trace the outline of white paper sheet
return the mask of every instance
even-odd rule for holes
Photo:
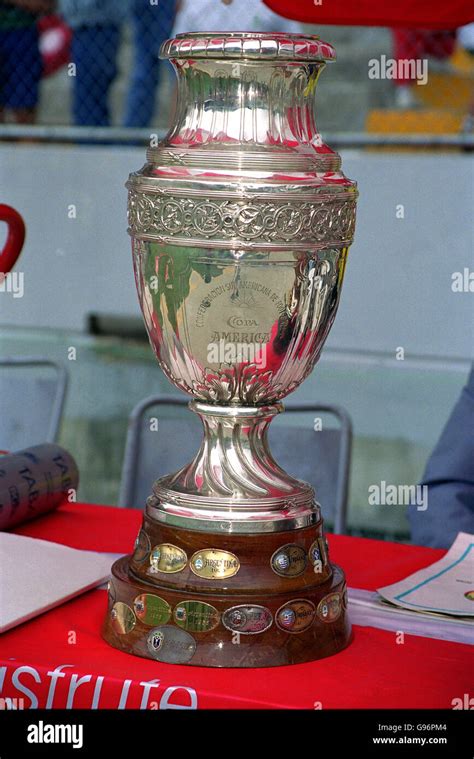
[[[474,618],[447,616],[429,612],[416,612],[384,602],[376,592],[360,589],[348,588],[348,609],[351,622],[355,625],[366,627],[371,627],[396,632],[402,631],[407,634],[474,645]]]
[[[109,577],[112,560],[110,554],[78,550],[52,542],[21,536],[12,533],[0,532],[0,633],[26,621],[84,592],[100,585]]]
[[[393,604],[413,611],[424,612],[434,612],[451,616],[474,617],[474,536],[467,533],[459,533],[450,549],[441,560],[413,574],[397,583],[376,590],[381,596]]]

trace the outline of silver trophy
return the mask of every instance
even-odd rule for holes
[[[266,666],[306,661],[337,652],[349,642],[344,574],[329,561],[320,511],[312,486],[287,474],[272,457],[267,440],[268,424],[283,408],[281,400],[300,385],[314,367],[336,315],[348,251],[354,232],[357,191],[355,183],[344,176],[339,155],[325,145],[315,125],[314,98],[318,78],[326,62],[336,59],[333,47],[315,36],[251,33],[183,34],[163,44],[160,57],[170,59],[178,76],[178,104],[173,126],[164,141],[148,150],[145,166],[129,177],[129,223],[137,288],[150,343],[167,378],[191,397],[190,408],[201,417],[205,435],[195,459],[178,471],[154,482],[134,555],[114,566],[114,619],[106,621],[105,637],[115,646],[136,654],[175,662],[177,651],[186,651],[185,662],[215,666]],[[161,611],[151,633],[134,611],[135,598],[146,594]],[[240,644],[232,644],[232,634],[240,631]],[[148,641],[163,641],[158,649]]]

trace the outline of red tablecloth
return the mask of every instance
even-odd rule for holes
[[[215,708],[452,708],[452,701],[472,692],[472,648],[466,645],[406,635],[403,644],[397,643],[397,634],[368,627],[354,627],[354,642],[344,651],[332,657],[304,665],[253,670],[210,669],[165,664],[131,656],[109,647],[99,636],[106,605],[105,590],[94,590],[2,635],[0,639],[0,697],[24,698],[24,707],[143,708],[188,707]],[[16,532],[84,549],[126,553],[130,551],[141,521],[141,512],[81,504],[65,504],[56,512],[21,527]],[[444,551],[344,536],[329,536],[331,558],[345,568],[349,586],[370,589],[394,582],[440,558]]]

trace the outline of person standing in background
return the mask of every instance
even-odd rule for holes
[[[278,15],[265,5],[263,0],[222,0],[218,2],[214,0],[181,0],[174,33],[175,34],[191,31],[203,32],[222,31],[241,31],[247,29],[258,32],[278,32],[301,33],[301,24]]]
[[[0,0],[0,122],[4,122],[7,116],[11,115],[14,122],[21,124],[35,123],[36,109],[39,99],[39,87],[42,74],[42,62],[39,47],[39,37],[36,23],[40,15],[52,12],[55,4],[52,0]]]
[[[76,125],[85,126],[110,126],[109,95],[111,86],[117,75],[117,56],[120,39],[121,25],[129,13],[130,0],[59,0],[59,10],[66,23],[73,29],[73,35],[71,49],[72,59],[76,67],[73,83],[73,120]]]
[[[130,15],[132,27],[134,54],[134,60],[125,108],[124,127],[148,127],[152,121],[155,104],[155,97],[163,64],[159,58],[159,50],[162,43],[171,36],[177,9],[177,0],[156,0],[152,2],[148,0],[131,0]]]
[[[457,41],[464,50],[467,55],[471,65],[469,70],[474,71],[474,22],[458,29]],[[471,97],[468,106],[467,112],[463,120],[462,131],[466,133],[474,132],[474,87],[471,90]]]

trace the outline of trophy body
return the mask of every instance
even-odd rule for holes
[[[342,570],[330,562],[320,510],[311,486],[286,474],[272,457],[267,442],[268,424],[282,409],[281,400],[301,384],[316,363],[335,316],[355,222],[356,186],[341,173],[339,156],[324,145],[316,129],[313,111],[314,89],[325,62],[335,57],[333,48],[316,37],[278,34],[186,34],[164,43],[161,56],[170,58],[178,74],[179,88],[176,121],[164,141],[147,152],[147,164],[129,178],[129,223],[138,293],[151,345],[168,380],[192,397],[190,407],[203,421],[203,442],[192,463],[154,483],[132,557],[120,560],[113,566],[104,636],[116,648],[160,661],[210,666],[253,667],[299,663],[330,655],[344,648],[350,640],[345,579]]]

